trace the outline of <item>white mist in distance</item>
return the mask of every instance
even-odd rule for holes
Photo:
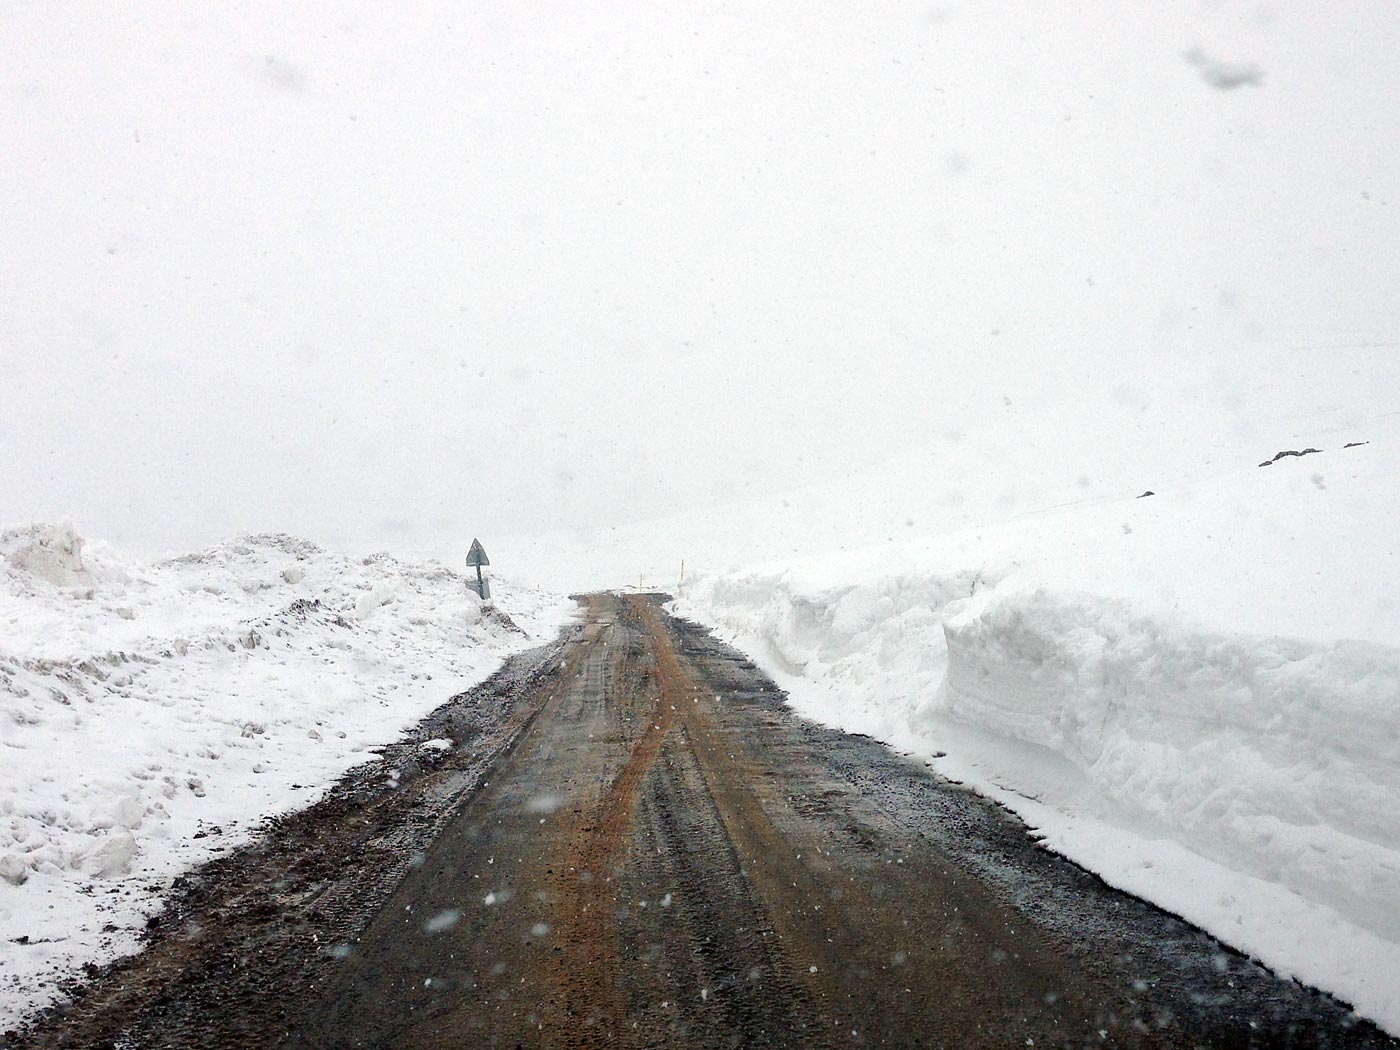
[[[1202,3],[1155,11],[1114,4],[770,4],[665,12],[641,3],[574,6],[326,3],[234,9],[192,3],[31,5],[0,13],[8,60],[0,71],[0,521],[73,518],[83,533],[130,545],[192,547],[248,529],[284,529],[333,545],[433,548],[456,561],[478,534],[501,571],[571,585],[635,581],[637,571],[884,540],[1150,486],[1171,470],[1209,469],[1212,452],[1272,456],[1306,419],[1359,425],[1394,402],[1400,229],[1400,81],[1391,52],[1400,9],[1374,0],[1333,8],[1303,3]]]

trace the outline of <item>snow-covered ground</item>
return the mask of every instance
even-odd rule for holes
[[[507,655],[548,639],[572,614],[572,601],[494,578],[495,605],[520,628],[484,609],[461,575],[435,563],[341,556],[287,535],[253,535],[198,553],[142,564],[99,544],[86,545],[69,526],[36,525],[0,533],[0,1031],[52,995],[55,979],[87,961],[101,961],[126,951],[174,876],[244,839],[263,817],[311,803],[338,776],[443,701],[487,677]]]
[[[1171,482],[1144,498],[1095,499],[928,539],[691,577],[676,611],[715,627],[772,673],[802,713],[927,757],[941,773],[972,784],[1020,813],[1047,844],[1120,886],[1160,903],[1280,971],[1331,991],[1400,1034],[1400,564],[1393,525],[1400,517],[1400,418],[1375,412],[1361,424],[1327,434],[1320,451],[1260,466],[1244,457]],[[935,481],[909,476],[910,489]]]

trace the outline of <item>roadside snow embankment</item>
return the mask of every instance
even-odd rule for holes
[[[946,609],[947,672],[942,689],[927,713],[1050,750],[1087,776],[1095,791],[1136,816],[1143,816],[1200,855],[1327,904],[1359,927],[1400,942],[1400,725],[1395,716],[1400,690],[1400,651],[1360,641],[1328,644],[1216,634],[1136,612],[1124,602],[1035,590],[1008,593],[993,590]]]
[[[498,605],[515,623],[483,606],[458,574],[434,563],[340,556],[286,535],[254,536],[148,566],[125,561],[101,544],[88,548],[69,526],[34,525],[0,532],[0,1030],[53,994],[54,978],[78,964],[126,951],[173,876],[240,841],[265,816],[310,803],[338,776],[438,705],[489,675],[507,655],[548,639],[573,613],[568,599],[493,580]]]
[[[671,607],[677,613],[705,624],[749,654],[789,693],[791,702],[805,716],[854,732],[864,733],[906,750],[920,749],[925,742],[915,729],[914,718],[942,683],[947,654],[942,644],[941,610],[979,585],[974,575],[892,575],[861,585],[833,585],[799,569],[778,568],[697,578]]]

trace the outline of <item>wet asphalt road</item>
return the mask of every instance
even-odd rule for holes
[[[489,683],[446,704],[376,766],[357,771],[312,810],[276,822],[257,843],[187,879],[144,952],[77,988],[77,999],[10,1040],[15,1046],[614,1047],[1394,1046],[1332,999],[1277,977],[1177,919],[1123,894],[1037,846],[1007,813],[873,742],[810,725],[789,713],[778,690],[743,656],[661,611],[659,596],[592,595],[584,600],[585,620],[558,642],[515,659]],[[456,746],[440,758],[424,757],[415,742],[448,735]]]

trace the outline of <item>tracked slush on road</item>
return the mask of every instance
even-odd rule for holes
[[[779,690],[742,655],[661,609],[662,595],[588,595],[583,620],[558,641],[512,660],[487,683],[452,700],[373,764],[354,771],[312,809],[274,821],[255,843],[184,878],[143,951],[70,988],[71,1000],[4,1041],[14,1047],[627,1047],[1396,1046],[1330,997],[1280,978],[1193,928],[1038,847],[1011,815],[876,743],[809,724],[790,713]],[[426,756],[416,743],[445,735],[454,748]]]

